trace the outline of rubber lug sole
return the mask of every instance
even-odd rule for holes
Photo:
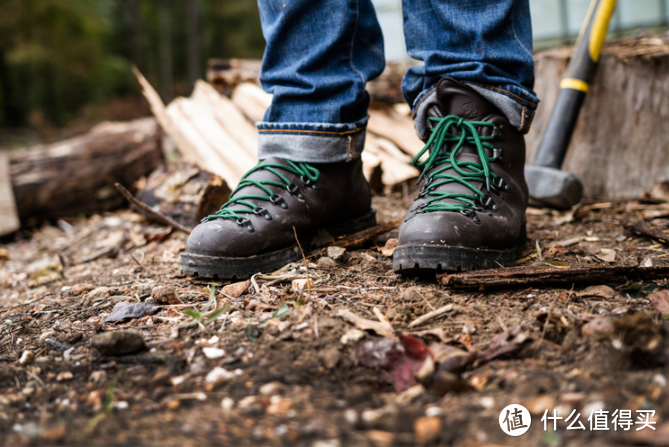
[[[297,243],[288,247],[271,252],[249,257],[218,257],[185,253],[181,254],[180,273],[184,275],[211,278],[215,280],[241,280],[246,279],[257,273],[266,273],[275,271],[289,263],[300,260],[302,256]],[[366,215],[353,220],[328,226],[305,234],[299,237],[300,244],[306,253],[310,250],[327,245],[337,237],[346,235],[361,231],[376,225],[376,210],[372,208]]]
[[[411,275],[420,275],[444,272],[456,272],[513,266],[527,248],[527,237],[524,227],[514,247],[504,250],[479,249],[467,247],[442,245],[410,245],[400,246],[395,249],[393,255],[393,268],[396,273]]]

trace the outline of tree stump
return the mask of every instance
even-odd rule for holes
[[[638,197],[658,182],[669,180],[669,78],[669,45],[659,37],[618,42],[605,46],[598,71],[580,114],[563,168],[577,175],[584,183],[584,196],[593,198],[618,199]],[[541,100],[532,128],[527,137],[528,161],[532,160],[549,117],[558,92],[560,80],[564,73],[572,53],[572,48],[562,48],[536,53],[536,90]]]

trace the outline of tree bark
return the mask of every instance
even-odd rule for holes
[[[44,220],[110,210],[123,204],[124,200],[114,186],[115,181],[129,187],[142,176],[150,173],[163,162],[161,133],[154,118],[146,118],[126,123],[103,123],[94,127],[88,134],[51,144],[10,152],[10,175],[19,215],[23,226],[33,226]]]

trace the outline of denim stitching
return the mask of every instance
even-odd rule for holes
[[[415,115],[420,105],[431,93],[437,89],[437,87],[434,87],[424,95],[416,105],[412,114],[412,119],[415,118]]]
[[[479,85],[502,92],[511,96],[523,102],[531,105],[535,107],[536,109],[537,104],[525,99],[521,98],[521,97],[501,88],[496,87],[491,85],[479,83],[476,83]]]
[[[348,131],[340,132],[317,131],[309,130],[285,129],[259,129],[259,132],[272,132],[295,133],[309,133],[318,134],[337,135],[342,136],[358,132],[366,128],[366,126],[360,128]]]

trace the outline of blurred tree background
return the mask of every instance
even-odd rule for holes
[[[131,119],[148,113],[148,107],[142,98],[139,87],[131,71],[135,64],[168,102],[174,95],[188,95],[195,80],[204,77],[207,59],[211,57],[234,58],[261,58],[264,47],[256,2],[252,0],[3,0],[0,15],[0,133],[11,133],[10,129],[27,128],[37,132],[41,139],[51,140],[67,134],[83,131],[95,122],[106,119],[118,120]]]

